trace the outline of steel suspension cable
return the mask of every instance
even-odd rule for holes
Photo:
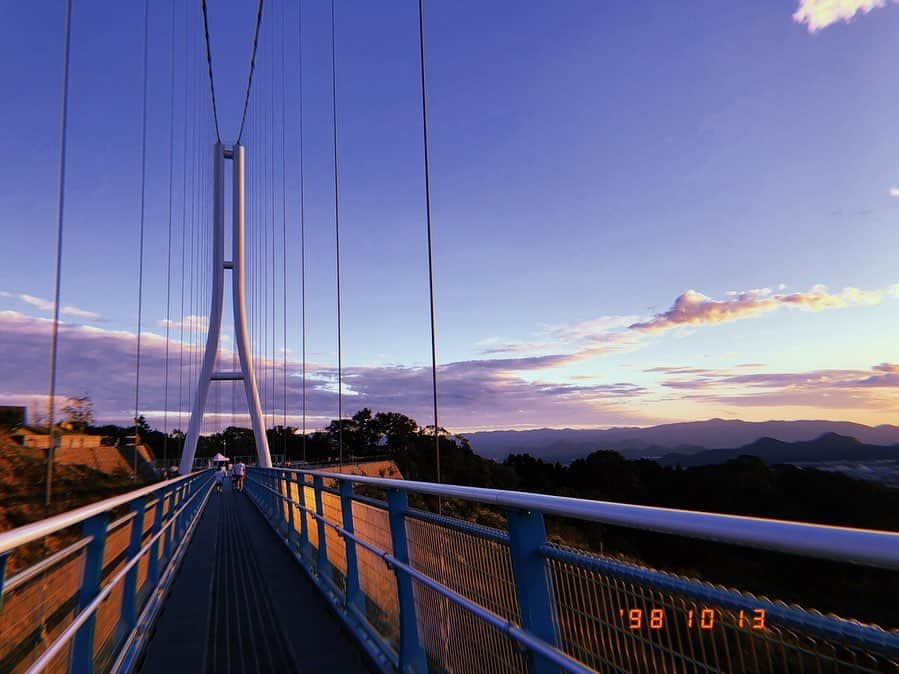
[[[211,97],[211,103],[215,128],[216,140],[220,142],[221,139],[217,114],[217,109],[214,85],[213,69],[211,59],[211,50],[209,36],[207,13],[207,5],[206,0],[202,0],[202,11],[206,56]]]
[[[277,293],[276,236],[276,215],[275,192],[276,179],[275,175],[276,167],[275,156],[276,152],[275,145],[275,62],[274,29],[269,39],[270,101],[271,132],[270,134],[271,152],[270,156],[271,166],[270,202],[271,206],[271,257],[270,261],[271,273],[272,326],[271,341],[270,376],[271,428],[275,428],[277,403],[276,398],[277,385],[276,380],[276,363],[277,355],[276,338],[277,332],[276,297]]]
[[[287,455],[287,311],[287,231],[286,208],[286,106],[285,102],[286,94],[286,15],[284,2],[281,3],[281,31],[282,35],[281,46],[281,119],[282,195],[282,359],[282,448],[285,459]]]
[[[259,0],[257,7],[257,12],[253,43],[251,53],[247,86],[244,101],[242,115],[237,138],[239,143],[241,141],[247,114],[247,110],[250,100],[253,77],[255,66],[255,62],[263,11],[263,0]]]
[[[419,44],[422,108],[423,152],[427,231],[427,243],[431,353],[432,365],[432,388],[436,479],[437,483],[441,483],[441,470],[439,432],[436,339],[436,320],[434,282],[431,207],[429,137],[428,129],[426,71],[424,36],[423,0],[418,1],[419,26]],[[444,661],[447,661],[449,648],[449,636],[446,617],[448,610],[447,599],[443,596],[440,606],[442,642],[444,654]],[[438,556],[441,579],[445,585],[447,577],[445,540],[441,537]],[[438,497],[438,513],[442,514],[443,498]]]
[[[335,0],[330,0],[331,18],[332,113],[334,181],[335,238],[336,246],[336,281],[337,303],[337,335],[338,377],[338,451],[339,467],[343,465],[342,419],[343,415],[342,364],[341,307],[341,276],[340,251],[339,198],[338,136],[337,127],[336,75],[335,16]]]
[[[301,297],[301,340],[302,362],[302,461],[307,461],[306,446],[306,421],[307,409],[306,386],[306,278],[305,261],[305,220],[304,216],[305,196],[304,168],[303,123],[303,69],[302,48],[303,44],[302,35],[302,0],[298,0],[298,85],[299,107],[299,145],[300,199]]]
[[[268,401],[268,327],[269,322],[268,315],[268,231],[269,227],[268,216],[268,204],[270,183],[268,170],[270,157],[269,146],[270,127],[267,122],[267,115],[262,110],[263,138],[262,143],[265,154],[262,168],[263,174],[262,203],[263,235],[261,255],[263,301],[262,312],[263,327],[262,332],[263,341],[262,346],[263,399],[264,403],[263,418],[266,418],[266,410],[269,406]]]
[[[61,281],[64,223],[64,203],[65,193],[68,103],[71,30],[72,0],[67,0],[65,18],[63,60],[63,69],[60,118],[60,137],[57,194],[57,221],[53,320],[51,330],[48,397],[48,450],[45,483],[45,507],[48,511],[51,499],[53,466],[55,455],[55,439],[53,433],[55,410],[55,399],[61,288]]]
[[[189,85],[189,73],[190,63],[189,58],[187,25],[188,21],[188,5],[184,2],[184,70],[184,94],[182,134],[182,162],[181,243],[181,258],[179,278],[180,293],[179,350],[179,427],[184,427],[184,358],[185,336],[184,332],[185,318],[185,294],[187,234],[187,204],[188,194],[187,190],[189,131],[188,125],[189,113],[188,95]],[[181,453],[183,454],[185,436],[181,428],[182,435],[181,442]]]
[[[432,382],[435,454],[436,468],[436,482],[441,483],[438,402],[436,332],[436,321],[432,242],[431,198],[429,155],[429,140],[427,106],[426,66],[425,57],[423,9],[423,0],[419,0],[419,31],[420,63],[422,106],[422,122],[424,157],[424,173],[427,225],[427,247],[429,290],[430,328],[432,368]]]
[[[169,128],[169,165],[167,255],[166,280],[165,356],[164,379],[163,430],[163,470],[167,471],[168,461],[167,453],[168,445],[168,418],[169,372],[171,311],[172,234],[173,220],[174,127],[175,93],[175,59],[176,3],[172,1],[171,26],[170,70],[169,74],[170,82],[169,101],[170,105]]]
[[[142,106],[141,123],[141,155],[138,240],[138,295],[135,392],[135,409],[134,420],[135,426],[133,464],[134,479],[137,479],[137,464],[140,420],[140,379],[141,357],[143,289],[144,233],[146,176],[147,109],[149,18],[149,0],[144,0],[143,80]]]
[[[194,95],[191,106],[193,112],[192,121],[191,162],[191,189],[190,230],[191,234],[190,249],[190,307],[188,317],[189,340],[188,399],[189,405],[192,411],[195,397],[195,380],[196,342],[196,297],[198,285],[199,273],[197,269],[198,230],[197,215],[198,166],[197,147],[199,140],[199,131],[198,124],[199,108],[196,95]],[[192,79],[192,91],[196,91],[197,76],[194,71]]]

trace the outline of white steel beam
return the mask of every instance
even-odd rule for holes
[[[243,380],[257,448],[258,464],[264,467],[271,467],[271,460],[250,353],[246,322],[244,276],[244,148],[237,144],[229,151],[219,141],[214,145],[213,166],[213,272],[211,310],[205,351],[180,464],[180,474],[188,474],[192,469],[211,381]],[[215,372],[214,367],[220,343],[224,286],[224,273],[227,268],[232,270],[235,333],[240,367],[238,372]],[[227,157],[233,160],[233,259],[226,262],[224,256],[224,161]]]

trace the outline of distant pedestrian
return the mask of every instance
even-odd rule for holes
[[[214,476],[215,483],[215,487],[217,492],[221,493],[223,488],[223,483],[226,476],[226,469],[223,465],[219,470],[217,470]]]
[[[242,460],[239,460],[237,464],[234,467],[235,484],[235,488],[240,491],[243,491],[244,479],[245,479],[246,467]]]

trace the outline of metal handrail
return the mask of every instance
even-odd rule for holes
[[[565,517],[774,551],[899,571],[899,533],[893,532],[743,516],[609,502],[516,491],[361,476],[323,471],[280,468],[277,470],[385,488],[465,500],[525,511],[536,511],[547,515]]]
[[[80,523],[96,515],[128,503],[136,498],[156,492],[164,486],[174,485],[197,478],[203,471],[193,473],[165,482],[157,482],[142,488],[119,495],[100,501],[5,532],[0,533],[0,555],[7,553],[20,546]]]
[[[47,666],[66,644],[70,641],[89,618],[94,615],[99,607],[117,585],[169,529],[177,525],[180,514],[190,506],[194,499],[202,496],[204,503],[211,492],[211,483],[205,491],[199,489],[177,509],[169,519],[127,562],[100,590],[90,603],[76,615],[74,619],[30,667],[26,670],[26,674],[33,674],[44,670]]]
[[[60,561],[73,555],[87,546],[93,541],[93,536],[87,536],[80,539],[9,578],[0,589],[0,596],[7,594],[37,575],[50,568]]]
[[[494,612],[446,586],[398,559],[393,555],[373,545],[360,536],[329,520],[322,515],[260,482],[250,477],[249,480],[282,501],[290,504],[338,533],[340,537],[350,539],[356,544],[382,559],[389,568],[394,568],[413,578],[472,614],[497,628],[519,643],[523,647],[539,653],[570,673],[590,674],[591,670],[558,649],[524,630],[518,625],[498,615]]]

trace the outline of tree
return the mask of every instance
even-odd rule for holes
[[[63,414],[65,415],[64,422],[69,424],[73,430],[83,433],[94,421],[93,404],[89,394],[84,394],[76,397],[69,397],[68,402],[62,409]]]
[[[417,422],[413,419],[401,413],[391,412],[380,412],[375,415],[373,426],[379,437],[385,437],[388,451],[395,451],[407,446],[418,433],[419,429]]]

